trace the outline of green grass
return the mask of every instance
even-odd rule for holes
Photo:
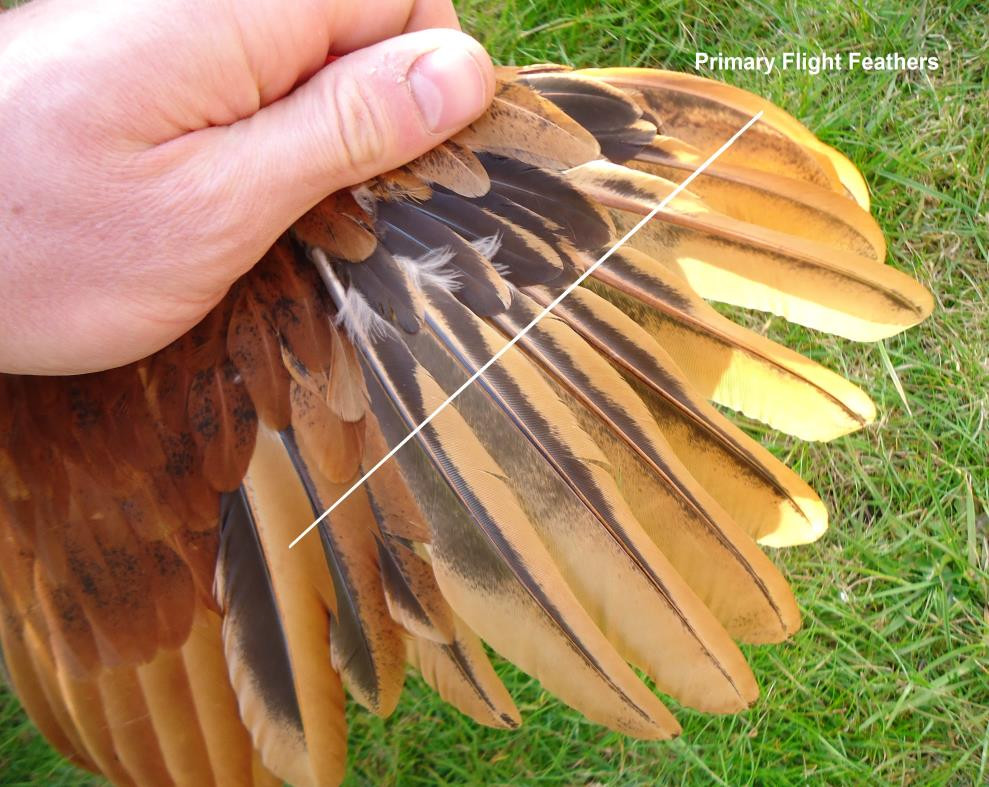
[[[807,445],[749,425],[820,492],[832,512],[832,529],[816,545],[774,554],[792,583],[804,614],[804,628],[785,646],[745,649],[763,689],[761,700],[747,713],[725,718],[678,711],[685,733],[673,743],[641,743],[597,728],[547,695],[535,682],[501,662],[498,668],[518,702],[526,724],[514,734],[479,728],[442,704],[415,678],[395,715],[383,721],[351,708],[350,783],[355,784],[513,783],[578,784],[771,784],[838,783],[983,784],[989,781],[989,515],[989,203],[987,197],[989,50],[985,4],[974,2],[921,3],[908,10],[893,0],[871,2],[768,0],[736,2],[582,3],[466,0],[460,4],[465,27],[479,36],[499,62],[520,64],[549,60],[576,65],[642,65],[692,70],[695,49],[738,55],[804,50],[928,53],[942,57],[942,69],[928,76],[849,72],[810,76],[790,71],[771,75],[725,74],[725,80],[760,93],[793,113],[857,162],[873,189],[875,213],[890,242],[890,262],[921,279],[937,296],[937,313],[927,323],[881,345],[862,346],[817,335],[762,317],[750,323],[848,375],[872,393],[882,414],[876,426],[826,445]],[[0,779],[8,783],[80,784],[27,726],[11,698],[0,699]]]

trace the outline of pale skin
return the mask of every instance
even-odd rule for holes
[[[475,119],[490,102],[494,90],[492,64],[479,44],[461,32],[449,0],[39,0],[0,16],[0,373],[71,374],[115,367],[149,355],[193,327],[295,219],[328,194],[410,161]]]

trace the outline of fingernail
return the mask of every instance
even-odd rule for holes
[[[439,134],[459,129],[476,118],[484,108],[486,83],[475,59],[466,49],[455,46],[446,46],[428,53],[417,59],[410,69],[408,77],[414,99],[420,111],[426,126],[431,132]]]

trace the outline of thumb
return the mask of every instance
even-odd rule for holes
[[[276,234],[327,194],[402,165],[431,149],[478,117],[492,100],[494,89],[493,65],[484,49],[471,37],[453,30],[435,29],[402,35],[349,54],[332,62],[291,94],[229,128],[241,176],[247,175],[241,186],[258,193],[243,195],[277,227]]]

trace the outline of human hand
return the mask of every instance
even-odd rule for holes
[[[459,26],[449,0],[38,0],[0,17],[0,372],[68,374],[118,366],[153,352],[195,325],[290,223],[326,195],[414,159],[476,118],[493,98],[493,67],[480,45],[455,29]]]

